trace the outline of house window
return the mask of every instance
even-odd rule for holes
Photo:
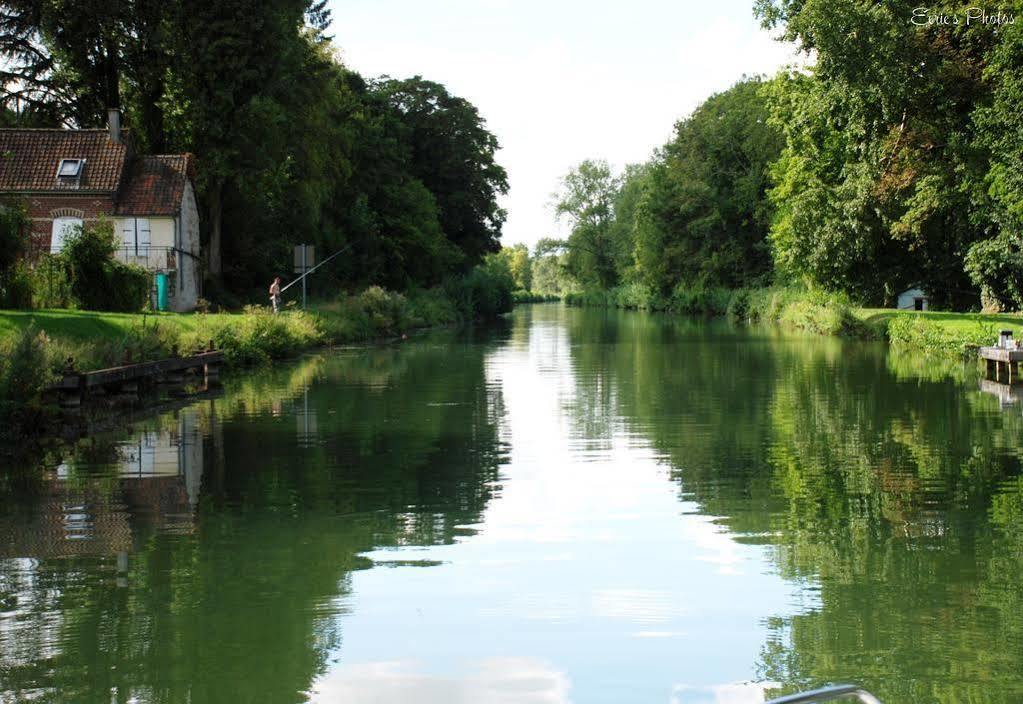
[[[58,217],[53,220],[52,225],[50,249],[51,253],[57,253],[61,251],[67,239],[79,229],[83,224],[83,219],[75,217]]]
[[[126,218],[123,222],[123,243],[127,254],[131,256],[148,256],[151,239],[151,235],[150,222],[148,218]]]
[[[59,164],[57,175],[59,178],[76,179],[80,177],[84,163],[84,159],[62,159]]]

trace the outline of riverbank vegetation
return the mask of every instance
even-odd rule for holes
[[[777,325],[816,334],[841,336],[865,339],[887,340],[895,348],[947,355],[973,354],[976,347],[990,344],[998,337],[999,330],[1011,330],[1017,338],[1023,337],[1023,317],[1010,313],[994,314],[939,312],[922,312],[882,308],[856,307],[847,295],[798,288],[770,287],[751,289],[687,289],[681,287],[666,297],[655,296],[642,284],[621,285],[606,291],[593,290],[567,294],[564,299],[569,305],[611,307],[700,316],[726,316],[738,322]]]
[[[709,99],[676,124],[673,137],[646,162],[617,172],[601,160],[584,160],[564,177],[554,198],[555,213],[567,225],[568,237],[540,242],[533,261],[552,260],[576,288],[569,298],[576,302],[692,313],[739,313],[737,317],[790,323],[805,329],[886,336],[898,344],[946,351],[993,340],[990,327],[1006,319],[892,318],[866,325],[858,309],[893,308],[901,291],[924,289],[932,309],[963,312],[1014,312],[1023,306],[1023,144],[1018,126],[1023,118],[1019,67],[1023,67],[1023,24],[974,23],[950,25],[914,23],[909,6],[850,7],[840,13],[816,5],[760,0],[756,9],[763,23],[814,56],[812,66],[769,77],[749,77]]]
[[[104,313],[74,310],[0,311],[0,424],[14,433],[29,426],[41,411],[44,390],[68,367],[87,370],[158,359],[206,348],[210,344],[223,352],[229,368],[281,359],[318,346],[401,337],[414,329],[491,319],[512,309],[512,278],[502,260],[492,256],[465,276],[448,282],[447,286],[399,293],[372,286],[361,293],[313,303],[307,312],[290,307],[278,315],[264,307],[248,306],[241,313],[152,314]]]

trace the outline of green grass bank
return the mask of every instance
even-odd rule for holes
[[[512,307],[510,287],[501,289],[471,281],[451,286],[402,294],[372,287],[357,295],[345,295],[335,300],[312,304],[307,312],[289,307],[276,316],[265,307],[249,307],[238,313],[114,313],[67,310],[0,310],[0,426],[8,429],[29,428],[47,413],[42,392],[70,362],[77,370],[100,369],[129,362],[141,362],[206,348],[210,341],[224,353],[228,369],[294,356],[302,351],[329,344],[361,342],[397,337],[412,330],[496,317]]]
[[[282,358],[313,347],[334,343],[355,342],[396,335],[413,329],[454,323],[461,317],[454,304],[441,293],[427,292],[406,296],[374,287],[358,295],[312,305],[308,311],[288,309],[276,316],[265,307],[249,307],[238,313],[113,313],[67,310],[0,311],[0,351],[10,352],[19,337],[29,330],[41,335],[52,364],[61,366],[72,356],[76,368],[86,370],[106,367],[122,363],[126,360],[145,361],[166,356],[175,348],[182,353],[205,347],[212,340],[216,348],[223,350],[229,367]]]
[[[568,294],[565,301],[571,305],[584,305],[660,311],[689,315],[727,316],[747,323],[777,325],[821,335],[833,335],[863,339],[887,340],[893,348],[945,356],[969,355],[976,347],[995,343],[999,330],[1012,330],[1016,338],[1023,336],[1023,315],[907,311],[856,307],[846,297],[834,294],[780,287],[732,290],[724,289],[678,289],[668,297],[651,295],[643,286],[633,284],[618,287],[608,291]]]

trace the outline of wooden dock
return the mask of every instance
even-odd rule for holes
[[[185,357],[177,356],[155,361],[121,366],[85,372],[68,370],[59,381],[49,388],[59,394],[61,406],[74,407],[81,405],[82,399],[94,390],[136,392],[141,383],[183,383],[185,373],[193,370],[202,371],[207,386],[219,378],[219,369],[223,361],[223,351],[210,350]]]
[[[1023,359],[1023,349],[1007,349],[995,346],[979,348],[979,358],[985,362],[986,378],[1010,385],[1019,383],[1019,364]]]

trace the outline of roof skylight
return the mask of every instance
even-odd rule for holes
[[[83,159],[61,159],[57,174],[58,178],[76,178],[80,177],[85,160]]]

